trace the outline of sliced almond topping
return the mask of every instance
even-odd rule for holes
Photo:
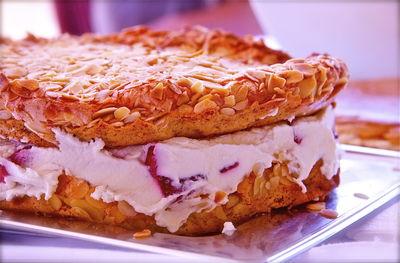
[[[287,178],[289,177],[281,176],[279,181],[280,183],[281,184],[287,186],[291,186],[292,184],[292,182]]]
[[[265,79],[264,82],[264,86],[262,87],[268,87],[269,82],[271,78],[272,75],[274,75],[270,73],[266,73]]]
[[[28,72],[25,68],[21,67],[10,67],[12,68],[7,68],[3,69],[4,74],[8,77],[11,78],[18,78],[23,77],[28,74]]]
[[[39,86],[37,82],[35,81],[32,82],[31,80],[26,80],[22,81],[14,81],[10,82],[10,88],[13,93],[19,96],[24,98],[28,98],[31,96],[31,92],[39,88]]]
[[[121,213],[125,215],[126,216],[132,217],[137,215],[137,213],[131,205],[125,201],[121,200],[123,201],[118,201],[118,205],[117,206]]]
[[[126,107],[122,107],[118,108],[115,112],[114,110],[114,117],[119,120],[123,120],[127,117],[129,116],[130,110]]]
[[[220,84],[215,82],[203,81],[202,82],[204,86],[204,87],[212,89],[212,90],[217,92],[220,93],[229,93],[229,92],[224,86]]]
[[[90,194],[87,194],[85,197],[86,202],[91,206],[92,206],[99,209],[104,209],[108,206],[107,203],[105,203],[100,200],[95,199],[90,196]]]
[[[255,179],[253,187],[253,195],[255,196],[259,194],[262,194],[263,189],[264,190],[266,182],[266,180],[264,176],[257,176]]]
[[[292,65],[292,69],[298,71],[302,72],[304,75],[309,76],[310,76],[316,73],[316,69],[310,65],[306,63],[297,63],[299,64],[294,64]]]
[[[236,102],[240,102],[246,99],[248,94],[249,89],[248,86],[245,85],[241,87],[240,88],[236,94],[235,93],[235,98]]]
[[[206,81],[218,83],[221,82],[221,79],[202,73],[196,72],[198,73],[188,74],[186,75],[187,77],[194,78],[194,79]]]
[[[306,205],[306,207],[308,210],[315,211],[320,211],[326,208],[326,206],[325,202],[318,202],[314,203],[311,203]]]
[[[87,65],[85,69],[85,73],[89,75],[94,75],[98,73],[102,70],[102,67],[96,64],[91,64]]]
[[[194,105],[199,102],[199,98],[203,95],[200,93],[195,93],[194,95],[193,93],[188,104],[193,105]]]
[[[62,89],[62,86],[58,84],[54,84],[50,83],[51,84],[46,84],[45,89],[47,91],[56,91]]]
[[[202,82],[200,81],[196,81],[190,88],[193,92],[197,93],[201,93],[199,94],[203,93],[204,89],[204,86]]]
[[[322,89],[326,82],[327,78],[327,73],[328,69],[324,67],[319,67],[319,73],[317,75],[317,82],[319,83],[318,86],[317,92],[317,96],[320,96],[322,93]]]
[[[230,115],[230,116],[235,114],[235,110],[232,108],[223,108],[219,111],[223,114],[226,115]]]
[[[212,89],[211,93],[217,93],[223,95],[221,96],[226,96],[231,92],[223,86],[221,85],[217,86],[213,86],[213,87],[206,86]]]
[[[281,167],[280,163],[276,163],[273,168],[273,176],[276,176],[277,177],[281,175]]]
[[[221,202],[226,196],[226,192],[222,191],[217,191],[219,192],[216,192],[215,196],[214,201],[217,203]]]
[[[235,89],[238,85],[238,81],[231,81],[227,83],[224,87],[226,90],[231,91],[235,90]]]
[[[322,88],[321,94],[327,93],[331,93],[333,91],[334,87],[331,85],[326,85],[326,86]]]
[[[259,70],[248,70],[247,73],[252,76],[259,80],[265,79],[266,73],[266,72]]]
[[[106,217],[104,220],[105,223],[109,223],[116,224],[122,223],[126,218],[126,216],[121,213],[117,205],[112,205],[108,210],[107,208],[108,212]]]
[[[316,89],[316,84],[317,84],[314,76],[307,78],[300,82],[298,85],[300,89],[300,97],[303,99],[313,95]]]
[[[205,52],[203,51],[205,50],[201,49],[195,52],[190,54],[186,53],[176,55],[179,57],[192,58],[198,56],[199,56]]]
[[[318,213],[322,216],[330,219],[334,219],[338,217],[338,213],[336,211],[328,209],[323,209]]]
[[[114,120],[114,116],[111,112],[111,114],[108,114],[104,116],[102,116],[102,120],[105,122],[110,122],[113,118]]]
[[[186,91],[184,92],[178,97],[177,102],[177,106],[180,106],[190,101],[189,97]]]
[[[271,76],[268,83],[268,91],[272,93],[273,91],[274,93],[274,88],[283,88],[285,86],[286,80],[283,78],[279,77],[275,75],[271,75]]]
[[[140,112],[134,112],[132,113],[123,120],[126,123],[131,123],[135,121],[135,120],[141,116]]]
[[[150,91],[150,95],[154,98],[161,100],[163,99],[164,91],[164,87],[163,83],[159,82],[161,83],[159,83]]]
[[[230,95],[224,98],[224,105],[229,107],[233,107],[236,103],[235,97],[234,95]]]
[[[213,101],[209,99],[205,99],[205,100],[199,102],[195,105],[194,109],[194,113],[200,113],[208,109],[213,109],[218,107],[218,105]]]
[[[225,204],[226,209],[227,207],[228,209],[233,207],[240,202],[240,197],[235,194],[230,194],[228,197],[228,201],[226,205]]]
[[[198,100],[199,102],[206,99],[210,99],[210,101],[213,97],[213,95],[212,94],[208,94],[206,95],[205,95],[199,98]]]
[[[262,176],[264,173],[265,168],[264,165],[259,164],[261,163],[257,163],[253,166],[252,171],[256,176]]]
[[[281,95],[285,95],[287,93],[282,89],[277,87],[273,89],[276,93]]]
[[[190,88],[193,84],[191,80],[187,78],[183,78],[185,77],[178,79],[177,84],[184,87]]]
[[[182,105],[178,108],[178,111],[181,113],[190,113],[194,111],[193,107],[190,105],[184,104]]]
[[[149,57],[151,58],[147,59],[146,63],[150,66],[156,65],[157,64],[159,59],[156,57]]]
[[[244,73],[244,77],[245,76],[249,79],[254,82],[258,82],[260,80],[255,77],[247,73]]]
[[[115,107],[108,107],[110,108],[105,108],[98,111],[93,114],[93,117],[94,119],[99,117],[104,116],[111,113],[113,113],[118,109]]]
[[[61,93],[60,98],[67,100],[75,101],[79,101],[80,100],[77,96],[66,94],[62,94]]]
[[[272,177],[269,182],[270,184],[270,189],[274,189],[275,188],[279,185],[279,181],[280,181],[278,176],[274,176],[276,177]]]
[[[170,83],[172,84],[168,86],[169,88],[170,89],[175,93],[179,95],[182,94],[182,90],[178,87],[179,86],[174,84],[174,83]]]
[[[71,206],[79,208],[86,212],[92,220],[97,221],[102,221],[104,218],[104,210],[93,207],[85,200],[71,200],[70,205],[71,203]]]
[[[210,67],[214,64],[208,61],[206,61],[202,60],[204,61],[199,61],[199,63],[197,63],[201,66],[210,68],[208,67]]]
[[[48,201],[49,202],[51,207],[56,211],[57,211],[61,208],[62,204],[61,200],[60,200],[54,193]]]
[[[289,176],[289,170],[287,165],[286,164],[282,164],[281,167],[281,175],[282,177],[286,177]]]
[[[80,179],[74,179],[71,184],[73,187],[73,191],[72,191],[69,193],[68,194],[69,197],[75,199],[81,199],[85,197],[85,195],[90,191],[89,186],[87,182]]]
[[[296,83],[302,80],[303,80],[304,76],[302,72],[294,70],[288,70],[290,71],[285,71],[280,73],[279,75],[284,78],[286,79],[286,83],[290,84],[292,83]]]
[[[24,122],[24,125],[26,128],[34,133],[35,133],[39,136],[42,136],[48,132],[46,128],[42,123],[38,122]]]
[[[295,59],[291,59],[286,62],[292,64],[297,63],[304,63],[305,61],[305,59],[302,59],[299,58]]]
[[[234,106],[232,107],[236,110],[239,111],[245,109],[248,105],[248,99],[246,99],[238,103]]]
[[[139,239],[151,237],[151,233],[152,234],[150,230],[149,229],[145,229],[139,232],[134,233],[133,237],[136,239]]]
[[[120,122],[115,122],[111,124],[112,126],[116,127],[120,127],[124,126],[124,122],[118,121]]]
[[[12,116],[12,115],[9,111],[5,110],[0,110],[0,119],[3,120],[7,120],[11,118]]]
[[[88,220],[92,220],[92,219],[88,213],[86,211],[79,207],[72,207],[70,210],[71,214],[74,216]]]

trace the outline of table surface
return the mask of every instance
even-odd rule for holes
[[[400,199],[397,198],[367,217],[319,245],[291,260],[291,262],[375,262],[379,261],[386,262],[396,262],[400,261],[399,252],[399,225]],[[186,258],[175,257],[164,255],[120,248],[84,241],[66,238],[32,234],[30,235],[1,232],[1,262],[89,262],[93,261],[102,262],[187,262]],[[200,258],[198,262],[205,262]]]

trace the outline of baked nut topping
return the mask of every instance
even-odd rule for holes
[[[311,203],[306,206],[306,208],[312,211],[318,211],[318,212],[324,209],[325,209],[325,202],[318,202],[314,203]]]
[[[329,219],[334,219],[338,217],[338,212],[335,211],[330,209],[323,209],[318,213],[322,216]]]
[[[151,230],[147,229],[145,229],[139,232],[134,233],[133,237],[136,239],[138,239],[147,238],[151,236]]]
[[[109,146],[121,146],[146,143],[178,136],[197,138],[214,134],[223,134],[251,127],[262,126],[295,116],[310,114],[330,104],[337,92],[346,85],[348,77],[347,68],[341,60],[325,55],[314,54],[304,59],[292,59],[285,53],[270,49],[261,42],[250,38],[241,38],[219,30],[210,30],[200,27],[187,27],[180,31],[152,31],[144,27],[135,27],[113,35],[99,36],[89,34],[79,37],[64,35],[55,39],[45,39],[30,35],[26,39],[18,41],[1,38],[0,45],[0,105],[0,109],[10,111],[14,126],[19,125],[44,127],[44,131],[38,132],[34,135],[22,134],[41,145],[55,144],[51,128],[61,127],[83,140],[88,141],[98,136]],[[277,115],[261,118],[276,108],[281,109]],[[0,131],[3,136],[8,136],[10,132]],[[116,131],[121,134],[120,139],[114,136]],[[164,125],[159,125],[162,116]],[[223,120],[225,125],[216,125]],[[208,124],[202,123],[206,117]]]

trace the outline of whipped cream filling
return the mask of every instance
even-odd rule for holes
[[[57,186],[58,176],[64,173],[87,181],[96,188],[91,197],[108,202],[125,200],[138,212],[154,216],[159,226],[167,227],[169,231],[174,232],[185,222],[191,213],[212,210],[216,205],[228,202],[227,196],[217,204],[214,200],[217,192],[222,191],[228,195],[236,191],[239,183],[252,171],[262,171],[271,166],[277,155],[288,161],[289,172],[298,174],[297,183],[306,191],[303,181],[309,174],[314,164],[319,160],[324,160],[320,171],[329,179],[338,172],[338,153],[333,133],[334,117],[332,107],[328,107],[313,116],[298,118],[289,124],[285,122],[281,123],[201,140],[178,137],[155,143],[114,149],[105,149],[102,139],[84,143],[60,130],[54,129],[59,148],[45,148],[4,142],[0,147],[0,200],[10,200],[16,196],[30,196],[50,198]]]

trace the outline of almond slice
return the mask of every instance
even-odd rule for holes
[[[134,233],[133,238],[138,239],[146,238],[151,237],[151,230],[147,229],[145,229],[139,232]]]
[[[338,212],[335,211],[330,209],[323,209],[318,213],[322,216],[329,219],[334,219],[338,217]]]

